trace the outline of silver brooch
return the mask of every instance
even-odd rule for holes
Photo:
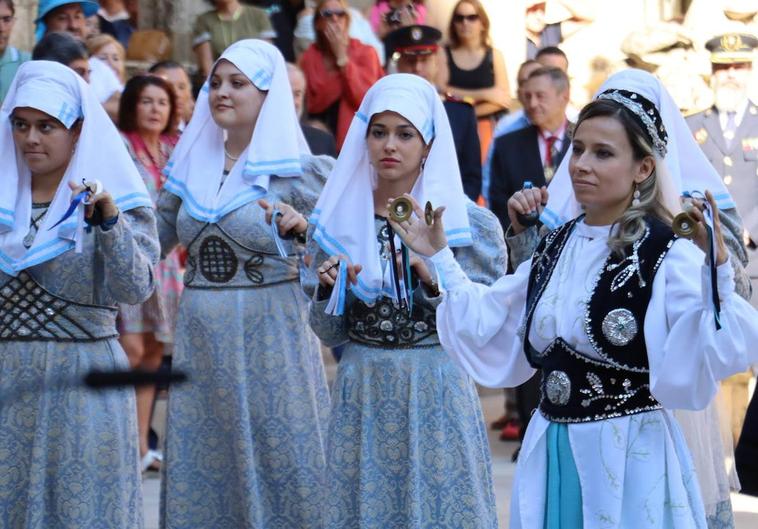
[[[562,406],[567,404],[570,398],[571,384],[569,377],[565,372],[559,371],[552,371],[548,376],[545,383],[546,395],[548,399],[552,404]]]
[[[632,311],[621,308],[610,311],[603,320],[602,325],[602,333],[609,342],[615,346],[624,346],[631,342],[637,334],[638,330],[638,326]]]

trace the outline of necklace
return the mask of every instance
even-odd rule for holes
[[[228,151],[226,145],[226,143],[224,143],[224,147],[223,145],[225,156],[228,158],[232,161],[237,162],[240,156],[239,154],[237,157],[232,156]]]

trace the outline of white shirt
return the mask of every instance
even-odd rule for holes
[[[540,154],[540,158],[543,166],[544,167],[547,160],[547,155],[548,151],[547,144],[547,138],[553,135],[556,139],[554,143],[556,153],[560,153],[563,147],[563,143],[566,138],[565,135],[568,122],[564,120],[561,126],[554,131],[546,131],[539,128],[538,135],[538,145]],[[556,166],[555,161],[553,161],[553,165]]]

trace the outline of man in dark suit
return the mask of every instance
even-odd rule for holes
[[[566,110],[569,100],[569,81],[565,72],[556,67],[541,67],[530,74],[523,88],[524,110],[531,125],[504,135],[495,140],[492,159],[490,167],[491,178],[489,198],[491,211],[496,214],[506,231],[510,224],[507,212],[507,201],[516,192],[522,189],[525,182],[530,181],[536,188],[548,184],[569,147],[572,125],[566,118]]]
[[[481,158],[476,116],[473,106],[465,101],[447,96],[441,96],[453,134],[457,157],[464,191],[471,200],[476,201],[481,193]],[[420,25],[413,25],[400,28],[388,34],[386,41],[389,48],[394,50],[398,72],[419,75],[433,84],[437,73],[437,54],[441,34],[436,28]]]
[[[312,154],[317,155],[327,155],[337,158],[337,153],[336,144],[334,136],[329,132],[309,125],[301,121],[301,128]],[[298,118],[302,118],[306,88],[306,79],[299,67],[291,63],[287,63],[288,75]]]

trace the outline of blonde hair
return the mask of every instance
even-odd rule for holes
[[[121,60],[121,70],[118,74],[120,81],[125,82],[125,66],[126,52],[122,44],[111,35],[102,33],[88,39],[86,45],[90,56],[96,55],[101,49],[110,44],[114,45]]]
[[[622,104],[608,99],[600,99],[590,103],[583,108],[577,121],[576,130],[585,120],[597,117],[610,117],[616,119],[623,126],[632,149],[633,158],[638,162],[649,156],[655,160],[655,167],[648,178],[635,186],[639,194],[636,204],[633,200],[622,215],[616,220],[608,242],[611,251],[620,257],[624,257],[628,248],[632,246],[645,232],[647,227],[646,217],[655,217],[670,226],[674,217],[666,206],[659,177],[664,176],[666,169],[663,160],[654,154],[652,142],[636,116]]]

